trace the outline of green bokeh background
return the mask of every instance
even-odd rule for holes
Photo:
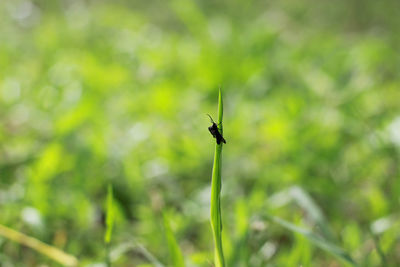
[[[309,200],[320,210],[335,243],[344,248],[362,266],[384,266],[375,247],[380,246],[388,266],[400,266],[399,206],[400,202],[399,156],[400,136],[400,5],[398,1],[355,0],[211,1],[178,0],[168,1],[45,1],[20,1],[2,0],[0,4],[0,223],[41,240],[78,257],[83,267],[104,261],[104,210],[108,183],[113,184],[116,220],[111,245],[117,253],[114,266],[152,266],[139,250],[126,248],[133,244],[140,244],[162,263],[168,265],[169,257],[163,227],[163,212],[168,212],[173,230],[184,255],[187,266],[212,266],[213,244],[209,220],[210,183],[214,143],[207,129],[210,124],[206,112],[216,118],[218,89],[221,85],[224,96],[224,133],[222,207],[224,245],[228,266],[344,266],[339,260],[309,243],[305,238],[256,217],[265,211],[318,233],[322,231],[313,218]],[[27,248],[0,237],[0,261],[3,266],[57,266],[54,262]]]

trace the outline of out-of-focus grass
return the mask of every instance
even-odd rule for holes
[[[75,256],[69,255],[58,249],[54,247],[48,245],[36,239],[14,230],[3,225],[0,225],[0,236],[7,238],[9,240],[16,242],[20,245],[25,246],[36,251],[37,252],[48,257],[54,261],[59,263],[65,266],[78,266],[78,261]]]
[[[339,245],[362,266],[381,266],[382,252],[389,266],[400,265],[398,237],[400,181],[399,176],[400,82],[398,50],[400,23],[398,1],[301,1],[288,0],[271,3],[259,1],[180,1],[147,3],[142,1],[0,1],[0,223],[76,256],[83,265],[104,261],[105,216],[103,207],[106,184],[113,183],[115,224],[119,226],[112,236],[113,248],[130,241],[132,236],[159,262],[168,263],[168,246],[160,234],[163,224],[161,213],[168,208],[187,266],[210,266],[213,258],[212,234],[209,228],[211,145],[204,114],[216,108],[216,86],[224,84],[224,127],[229,144],[224,148],[224,186],[221,193],[224,233],[222,241],[228,266],[304,265],[327,266],[340,264],[336,258],[312,245],[302,235],[292,234],[277,224],[248,220],[261,209],[294,224],[303,226]],[[12,242],[0,239],[0,262],[5,265],[35,266],[52,264],[47,258]],[[113,262],[117,266],[149,264],[149,258],[138,252],[130,250]],[[296,184],[318,208],[317,213],[307,209],[303,201],[287,193]],[[371,238],[369,228],[377,238]],[[375,249],[378,241],[381,252]]]
[[[107,245],[108,244],[111,242],[112,232],[114,221],[113,202],[113,195],[112,186],[110,183],[107,188],[107,192],[106,211],[106,231],[104,237],[104,241]]]
[[[164,213],[163,216],[164,221],[164,225],[166,240],[168,245],[170,261],[170,266],[184,267],[185,266],[184,261],[184,259],[180,248],[173,232],[170,225],[168,213]]]
[[[344,262],[351,266],[358,266],[349,254],[341,248],[330,242],[330,241],[319,236],[306,229],[299,227],[280,218],[275,216],[265,215],[265,218],[274,222],[292,232],[297,233],[305,237],[305,238],[316,246],[341,259]]]
[[[109,184],[108,183],[107,189],[106,210],[106,230],[104,236],[104,241],[106,248],[106,260],[107,266],[111,267],[110,250],[110,244],[111,240],[114,221],[113,195],[112,186],[113,185]]]

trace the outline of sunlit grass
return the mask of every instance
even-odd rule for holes
[[[0,31],[3,37],[0,48],[0,224],[40,240],[46,244],[77,256],[82,265],[104,264],[106,252],[114,266],[168,266],[171,252],[163,232],[161,211],[169,210],[171,227],[188,266],[214,266],[214,243],[217,263],[230,267],[299,266],[341,266],[346,264],[308,240],[316,235],[341,248],[361,266],[400,266],[398,197],[400,193],[399,165],[400,151],[400,98],[397,47],[398,38],[397,1],[382,1],[378,8],[373,0],[352,5],[322,1],[286,1],[270,3],[238,1],[226,2],[178,0],[136,5],[129,1],[71,1],[59,6],[56,1],[0,1]],[[216,146],[210,228],[210,169],[214,141],[204,129],[205,113],[211,113],[217,124],[217,89],[212,87],[217,82],[224,82],[225,126],[229,146],[224,148],[223,170],[221,164],[221,146]],[[51,259],[6,237],[0,240],[0,266],[27,266],[52,265]],[[261,210],[307,230],[305,236],[273,220],[252,222],[250,218]],[[106,209],[107,182],[113,180],[114,229],[105,224],[102,211]],[[221,192],[221,169],[224,175],[222,204],[219,196]],[[280,192],[289,191],[297,194],[285,199]],[[291,189],[295,185],[310,197]]]
[[[30,248],[40,253],[65,266],[78,266],[78,261],[75,257],[64,252],[55,247],[46,244],[35,238],[31,237],[19,232],[0,224],[0,235],[8,239]]]

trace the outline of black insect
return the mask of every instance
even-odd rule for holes
[[[212,117],[208,114],[206,114],[210,117],[212,124],[208,129],[214,138],[216,138],[217,145],[221,143],[221,141],[226,144],[226,140],[223,137],[219,131],[217,124],[213,121]]]

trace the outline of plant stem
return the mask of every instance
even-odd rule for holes
[[[222,146],[222,142],[219,144],[215,143],[215,149],[214,162],[212,174],[211,197],[211,207],[210,211],[211,219],[211,225],[213,233],[214,243],[215,249],[214,247],[215,267],[225,267],[225,263],[222,244],[222,223],[220,202],[221,184]],[[221,90],[219,90],[218,109],[218,125],[220,133],[223,134],[222,120],[223,116],[223,106],[222,95]]]

